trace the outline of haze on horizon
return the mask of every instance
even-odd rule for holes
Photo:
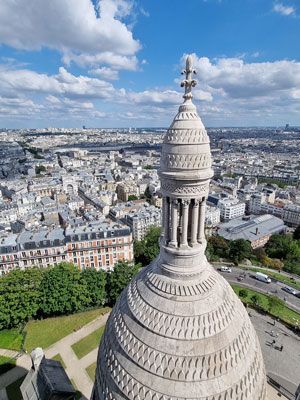
[[[298,39],[300,35],[300,11],[295,0],[243,0],[191,0],[184,4],[178,0],[80,0],[56,0],[48,1],[34,0],[30,2],[2,0],[0,11],[0,127],[5,128],[80,127],[167,127],[181,102],[182,92],[179,87],[180,75],[186,53],[193,53],[198,83],[194,91],[194,98],[200,115],[205,125],[213,127],[272,126],[300,126],[300,67]]]

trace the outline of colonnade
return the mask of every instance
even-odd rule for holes
[[[205,221],[205,215],[206,201],[205,197],[198,199],[181,199],[166,197],[163,200],[163,216],[164,238],[165,244],[171,247],[178,248],[194,247],[202,243],[205,239],[204,225]]]

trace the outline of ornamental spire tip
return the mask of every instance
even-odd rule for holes
[[[192,92],[192,88],[196,86],[197,82],[196,80],[192,78],[195,73],[196,75],[196,70],[193,69],[193,59],[192,55],[188,55],[186,59],[186,66],[185,70],[182,71],[182,74],[185,74],[186,78],[181,82],[181,87],[185,87],[185,92],[183,96],[185,100],[185,101],[190,100],[193,98]]]

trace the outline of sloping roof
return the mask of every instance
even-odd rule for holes
[[[285,226],[283,221],[279,218],[273,215],[267,214],[257,217],[253,216],[248,219],[250,220],[245,220],[241,218],[234,219],[226,223],[220,224],[220,227],[218,231],[218,234],[228,240],[244,239],[251,242],[283,230]]]
[[[71,383],[65,371],[60,362],[53,360],[47,359],[44,357],[39,366],[35,371],[34,367],[30,370],[22,384],[20,389],[24,400],[49,400],[55,397],[56,400],[63,399],[67,400],[75,399],[75,394],[76,392]]]

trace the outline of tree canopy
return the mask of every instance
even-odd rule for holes
[[[293,234],[293,239],[296,240],[300,240],[300,225],[298,225],[295,230]]]
[[[229,258],[236,264],[238,264],[245,259],[250,258],[252,254],[252,248],[250,242],[246,240],[242,239],[238,239],[230,242],[229,249]]]
[[[41,310],[42,314],[47,316],[54,315],[58,315],[71,313],[85,309],[90,304],[89,299],[89,293],[87,284],[81,276],[82,276],[78,268],[71,264],[67,263],[61,263],[56,267],[49,269],[42,280],[40,289],[41,295]]]
[[[44,269],[30,268],[23,270],[15,270],[0,278],[0,329],[6,329],[18,326],[23,323],[32,318],[69,314],[87,309],[101,306],[107,303],[106,284],[107,273],[101,270],[97,271],[92,269],[81,271],[72,264],[62,263],[58,265]]]
[[[121,261],[116,264],[113,271],[109,273],[107,281],[107,291],[110,304],[114,304],[117,299],[123,290],[129,283],[133,277],[137,274],[141,267],[141,265],[137,264],[131,264],[125,261]]]
[[[40,288],[42,280],[44,276],[44,270],[36,268],[30,268],[23,271],[21,270],[15,270],[4,276],[0,280],[0,329],[9,328],[16,326],[25,321],[35,316],[40,308]]]
[[[300,275],[300,240],[296,240],[290,235],[273,235],[267,244],[265,248],[267,255],[272,258],[276,258],[281,260],[284,264],[284,270],[295,273]]]
[[[134,253],[135,261],[143,266],[147,265],[157,257],[159,253],[159,239],[161,231],[161,227],[151,226],[148,232],[143,240],[134,242]]]

